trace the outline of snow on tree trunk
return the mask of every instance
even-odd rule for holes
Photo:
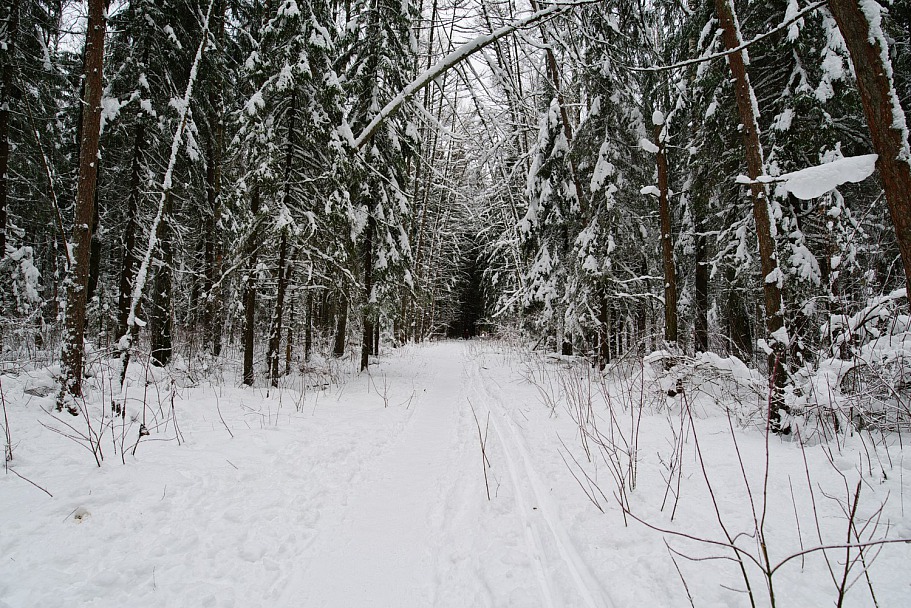
[[[90,257],[91,233],[93,220],[101,122],[102,81],[106,20],[104,0],[89,0],[85,47],[84,74],[85,78],[78,180],[73,232],[74,262],[68,278],[64,342],[61,355],[61,389],[56,408],[61,411],[65,404],[71,413],[77,412],[73,398],[82,396],[82,375],[84,351],[84,333],[86,317],[86,302]]]
[[[911,296],[911,157],[907,120],[896,91],[887,41],[881,27],[881,6],[873,0],[830,0],[829,9],[839,28],[853,63],[863,107],[874,149],[878,155],[876,165],[880,173],[904,268],[907,293]]]
[[[771,425],[776,432],[781,431],[781,416],[786,410],[782,391],[786,378],[785,366],[786,336],[781,289],[782,275],[778,265],[771,210],[765,185],[756,181],[763,172],[764,161],[758,122],[759,113],[758,104],[748,75],[745,51],[738,51],[726,56],[734,79],[735,96],[742,125],[748,173],[751,180],[750,188],[753,205],[753,213],[759,247],[765,308],[766,333],[769,338],[768,369],[773,384],[769,415]],[[723,33],[724,44],[729,49],[736,49],[743,44],[739,25],[731,0],[715,0],[716,11]]]

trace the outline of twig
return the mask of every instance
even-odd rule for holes
[[[44,492],[49,496],[53,498],[53,496],[48,490],[36,483],[18,473],[16,470],[11,467],[7,467],[7,471],[11,472],[21,479],[25,481]]]

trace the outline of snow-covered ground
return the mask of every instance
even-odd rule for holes
[[[536,356],[501,343],[471,341],[411,346],[383,355],[366,375],[338,369],[290,378],[281,390],[240,388],[227,371],[222,376],[172,371],[144,381],[144,368],[135,365],[126,421],[103,427],[100,404],[109,400],[96,389],[87,406],[95,431],[104,427],[101,468],[85,443],[61,435],[89,432],[85,417],[52,416],[53,397],[29,395],[52,383],[44,369],[1,376],[13,446],[12,472],[0,476],[0,606],[252,606],[515,607],[690,606],[733,606],[748,606],[747,580],[759,606],[769,604],[766,580],[759,567],[765,556],[754,530],[761,529],[772,566],[803,550],[849,542],[849,515],[854,512],[850,544],[911,537],[911,458],[906,437],[863,431],[801,447],[800,442],[771,437],[749,422],[749,397],[723,404],[687,385],[687,396],[667,397],[648,364],[600,379],[579,363]],[[777,606],[835,606],[843,579],[851,583],[844,606],[911,606],[911,545],[898,543],[869,548],[861,555],[858,548],[813,552],[789,560],[772,575]],[[746,582],[728,544],[728,536],[741,548]],[[151,431],[133,451],[142,421]]]

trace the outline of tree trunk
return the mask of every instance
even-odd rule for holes
[[[343,357],[345,353],[345,346],[347,334],[348,301],[346,293],[341,293],[339,299],[339,304],[336,313],[336,330],[333,348],[333,356],[337,358]]]
[[[363,313],[363,333],[361,353],[360,371],[366,370],[369,365],[369,357],[372,353],[374,324],[373,277],[373,249],[374,233],[376,229],[376,221],[371,207],[368,217],[364,248],[364,276],[365,298]]]
[[[279,262],[277,272],[277,288],[274,312],[270,328],[267,360],[271,385],[277,388],[279,375],[279,353],[281,337],[283,307],[286,288],[286,282],[288,273],[287,250],[288,230],[286,226],[281,231],[279,255]]]
[[[13,96],[14,65],[13,65],[19,20],[19,5],[18,0],[10,0],[7,4],[7,15],[5,20],[7,24],[6,49],[2,50],[4,60],[0,74],[0,259],[4,258],[6,254],[8,201],[9,193],[9,171],[10,149],[9,143],[11,107]]]
[[[742,288],[736,284],[736,277],[733,269],[729,269],[727,276],[729,283],[729,289],[727,301],[728,337],[732,346],[732,354],[748,362],[753,358],[753,337],[750,316],[747,312],[748,305],[742,294]]]
[[[91,228],[93,219],[100,131],[103,59],[106,24],[105,15],[107,3],[103,0],[89,0],[84,63],[85,91],[82,119],[78,182],[73,233],[74,263],[68,282],[64,343],[61,355],[62,384],[57,406],[58,410],[62,409],[65,401],[70,412],[77,412],[73,399],[82,395],[82,375],[84,348],[84,331],[86,316],[86,300],[90,258]]]
[[[254,351],[255,335],[254,330],[256,299],[256,283],[255,274],[257,262],[257,235],[256,224],[260,203],[259,183],[255,183],[252,188],[251,197],[252,227],[246,246],[248,265],[244,289],[244,347],[243,370],[243,383],[248,386],[252,386],[255,379],[254,364]]]
[[[101,167],[99,160],[96,179],[96,187],[94,197],[93,209],[92,232],[90,250],[89,275],[87,289],[87,302],[90,302],[95,297],[100,275],[101,250],[102,246],[100,230],[100,205],[99,194],[101,178]]]
[[[293,333],[295,317],[294,299],[292,298],[290,302],[289,321],[287,330],[285,356],[285,375],[290,375],[291,371],[291,365],[293,353],[293,343],[294,333]]]
[[[304,361],[309,362],[312,349],[313,306],[312,294],[312,290],[308,288],[306,296],[305,310],[306,316],[304,342]]]
[[[763,172],[764,159],[759,130],[757,101],[748,76],[743,50],[726,56],[734,79],[735,96],[743,129],[748,175],[752,182],[750,186],[753,205],[753,213],[759,247],[765,308],[766,333],[772,351],[768,356],[768,371],[771,383],[771,401],[769,405],[769,415],[772,428],[775,432],[788,432],[780,426],[782,413],[788,411],[784,403],[783,389],[786,382],[786,336],[780,335],[786,331],[784,322],[781,283],[783,276],[778,267],[775,238],[773,234],[772,215],[765,186],[756,180]],[[724,44],[729,50],[737,48],[743,44],[738,23],[731,0],[715,0],[716,10],[723,33]]]
[[[123,258],[120,276],[118,303],[118,338],[126,335],[129,329],[128,324],[133,287],[133,282],[138,262],[135,249],[137,233],[139,228],[138,222],[141,194],[141,157],[145,143],[145,126],[141,119],[136,128],[131,172],[130,193],[128,199],[127,220],[122,239]]]
[[[152,328],[151,335],[151,359],[158,366],[165,366],[171,361],[173,350],[172,330],[173,326],[172,296],[173,258],[173,229],[171,225],[173,219],[172,198],[169,190],[166,197],[161,221],[159,225],[158,245],[160,258],[154,281],[154,292],[150,320]]]
[[[911,152],[909,148],[907,121],[895,88],[887,41],[879,26],[873,27],[870,23],[878,23],[880,7],[874,2],[868,2],[862,8],[857,0],[830,0],[828,7],[833,16],[844,39],[855,69],[857,83],[874,149],[878,156],[877,163],[904,268],[907,293],[911,298]]]
[[[283,309],[287,280],[287,276],[290,272],[290,266],[287,261],[288,255],[288,227],[286,223],[281,229],[279,260],[277,276],[277,289],[274,313],[270,329],[267,360],[271,385],[277,388],[279,373],[279,352],[281,336]],[[292,90],[289,105],[284,184],[284,190],[282,203],[286,210],[290,202],[291,190],[291,178],[294,156],[294,144],[296,109],[297,100],[296,91]]]
[[[599,323],[598,330],[598,346],[597,365],[599,370],[604,370],[610,359],[609,334],[609,327],[608,323],[609,313],[609,301],[606,292],[602,293],[598,318]]]
[[[378,319],[375,325],[374,329],[373,346],[373,354],[379,356],[380,352],[380,323]]]
[[[709,297],[709,280],[710,276],[709,265],[707,261],[707,244],[700,225],[695,240],[695,257],[694,300],[694,348],[696,352],[707,352],[709,347],[708,319]]]
[[[678,340],[677,284],[672,233],[672,221],[669,200],[668,169],[666,149],[666,131],[663,123],[655,126],[655,135],[658,151],[656,155],[659,196],[659,213],[660,217],[662,254],[664,275],[665,313],[665,339],[668,344],[676,344]]]
[[[207,210],[205,240],[204,294],[203,331],[205,348],[212,356],[217,357],[221,349],[221,324],[219,318],[220,306],[218,294],[219,290],[215,287],[222,256],[219,240],[221,210],[220,205],[220,185],[221,179],[219,137],[216,133],[215,142],[210,136],[206,151],[206,178]]]
[[[224,130],[222,84],[222,76],[223,62],[217,58],[210,63],[214,72],[209,92],[209,131],[206,150],[206,185],[208,221],[205,242],[205,267],[204,271],[206,296],[204,312],[204,338],[206,346],[213,357],[219,357],[222,345],[222,308],[220,295],[221,291],[219,282],[223,255],[220,238],[221,228],[221,217],[222,163]],[[224,2],[217,1],[213,10],[214,23],[212,32],[219,48],[223,46],[224,38]]]

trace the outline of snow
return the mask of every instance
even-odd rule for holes
[[[660,196],[660,191],[657,187],[653,185],[649,185],[641,188],[640,190],[640,194],[648,196],[653,196],[657,197]]]
[[[838,448],[769,439],[748,421],[764,408],[763,377],[737,359],[704,354],[686,371],[662,373],[667,360],[660,352],[599,377],[582,361],[544,356],[498,342],[469,341],[404,347],[375,360],[370,375],[354,373],[353,362],[317,359],[278,390],[240,388],[230,365],[208,372],[197,362],[179,361],[166,371],[134,365],[130,371],[127,419],[107,428],[102,443],[105,459],[99,469],[86,448],[50,430],[77,419],[52,416],[53,395],[41,396],[43,386],[55,387],[53,368],[1,376],[14,446],[13,473],[0,476],[0,606],[452,606],[689,606],[688,592],[699,606],[748,606],[735,565],[701,559],[727,555],[723,549],[666,534],[624,517],[613,495],[619,494],[612,471],[625,476],[623,495],[632,514],[656,527],[712,540],[724,539],[710,504],[716,500],[729,531],[742,535],[741,550],[755,552],[754,523],[746,481],[757,499],[768,482],[765,541],[774,562],[817,544],[843,542],[845,488],[865,479],[858,515],[864,522],[884,503],[877,539],[911,537],[911,513],[903,509],[906,461],[897,437],[841,436]],[[837,597],[824,558],[817,552],[784,565],[775,575],[779,606],[825,605]],[[911,597],[906,570],[911,547],[887,544],[869,571],[880,606],[907,605]],[[89,411],[96,424],[108,405],[95,375],[87,379]],[[849,589],[846,606],[873,605],[865,584]],[[760,606],[767,598],[758,571],[747,565]],[[684,378],[685,398],[664,396],[676,378]],[[133,451],[140,421],[150,430]],[[672,560],[669,548],[695,559]],[[830,553],[830,560],[843,559],[844,549]]]
[[[884,70],[884,77],[889,81],[889,98],[893,119],[892,128],[899,132],[900,140],[900,146],[899,159],[911,165],[911,142],[909,142],[909,130],[906,117],[896,91],[893,68],[889,54],[888,44],[886,36],[882,29],[882,7],[874,0],[858,0],[858,5],[868,21],[870,29],[869,42],[879,48]]]
[[[641,138],[639,141],[639,147],[646,152],[653,154],[658,154],[659,150],[658,146],[646,138]]]
[[[830,191],[847,182],[857,183],[866,179],[873,174],[878,156],[874,154],[843,158],[817,166],[782,175],[778,179],[784,181],[785,189],[799,199],[806,200],[818,197]]]
[[[652,125],[659,126],[664,125],[665,121],[665,114],[658,110],[654,110],[652,117]]]

